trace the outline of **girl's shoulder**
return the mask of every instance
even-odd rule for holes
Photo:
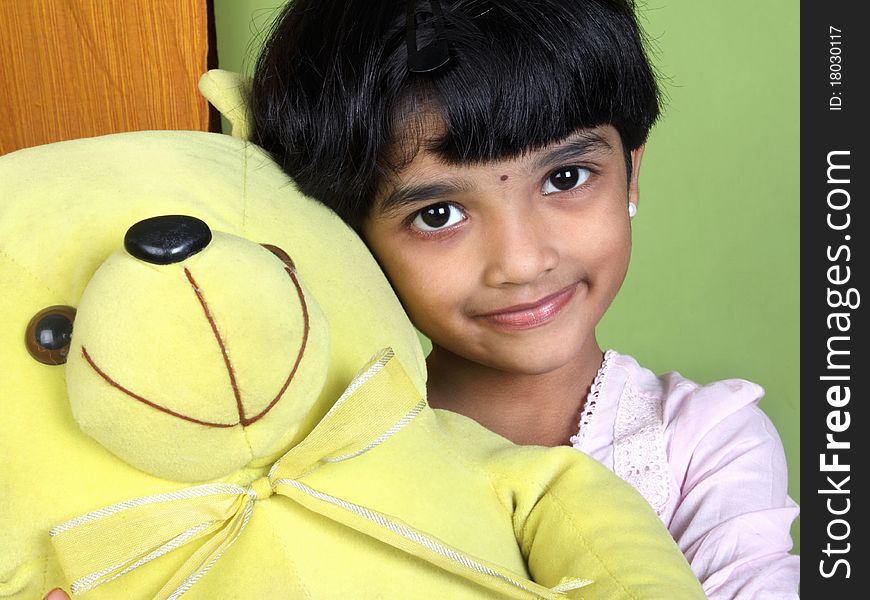
[[[632,433],[619,429],[647,427],[650,421],[658,422],[664,431],[680,426],[681,433],[701,437],[718,423],[739,412],[761,412],[755,407],[764,394],[763,387],[743,379],[727,379],[701,385],[674,371],[659,375],[639,364],[634,358],[611,349],[607,351],[585,402],[579,425],[578,439],[606,432],[615,437]]]
[[[771,460],[783,454],[781,441],[774,425],[757,404],[764,394],[764,389],[757,384],[743,379],[726,379],[700,385],[675,371],[658,375],[640,366],[634,358],[614,353],[610,368],[620,373],[623,384],[619,394],[614,433],[614,443],[620,446],[620,437],[626,439],[642,435],[640,427],[633,427],[633,423],[657,424],[655,436],[660,440],[670,471],[683,481],[693,467],[725,464],[742,454],[753,451],[763,454]],[[637,418],[646,409],[646,418]]]
[[[756,384],[742,379],[729,379],[701,385],[674,371],[659,375],[641,366],[633,357],[608,350],[590,391],[581,416],[578,434],[571,439],[574,447],[591,455],[637,488],[661,515],[669,513],[680,494],[676,482],[683,481],[691,464],[703,455],[710,454],[721,459],[735,448],[753,446],[760,442],[777,445],[779,440],[774,428],[757,404],[764,390]]]
[[[612,394],[607,398],[619,404],[638,397],[659,405],[661,422],[666,428],[678,425],[681,430],[691,430],[700,435],[720,421],[727,419],[735,413],[749,411],[753,413],[758,409],[753,409],[764,395],[764,389],[756,383],[743,379],[726,379],[704,384],[698,383],[673,370],[660,375],[641,366],[633,357],[610,350],[606,353],[607,378],[613,380],[609,385]]]

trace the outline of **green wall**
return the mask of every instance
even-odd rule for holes
[[[798,180],[799,158],[799,14],[797,2],[653,0],[641,4],[641,20],[648,34],[667,98],[664,116],[650,138],[642,167],[639,212],[634,222],[633,259],[625,285],[601,326],[600,343],[636,357],[655,372],[674,370],[701,382],[736,376],[756,381],[767,390],[761,405],[780,431],[789,463],[791,496],[799,501],[799,193]],[[220,68],[250,72],[265,29],[269,26],[280,0],[214,0]],[[799,548],[799,523],[793,531]]]
[[[799,502],[800,470],[799,441],[800,406],[799,385],[799,15],[797,2],[650,0],[643,10],[643,22],[654,48],[668,98],[665,115],[649,140],[641,173],[641,197],[634,225],[633,257],[626,283],[602,324],[602,342],[633,355],[654,371],[676,370],[701,382],[737,376],[758,382],[767,390],[761,405],[780,431],[789,465],[791,496]],[[799,545],[799,523],[793,532]]]

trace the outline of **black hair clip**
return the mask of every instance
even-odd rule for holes
[[[442,8],[438,0],[427,0],[433,12],[418,11],[416,0],[409,0],[407,7],[407,23],[406,38],[408,54],[408,70],[415,73],[424,73],[434,71],[448,62],[450,57],[445,30],[445,23]],[[418,41],[418,16],[420,20],[420,25],[430,28],[434,27],[435,33],[435,40],[420,48]]]

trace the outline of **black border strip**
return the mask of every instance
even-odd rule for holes
[[[868,536],[864,525],[868,485],[865,464],[869,458],[865,440],[870,438],[867,405],[868,353],[865,299],[867,269],[866,240],[870,234],[866,206],[870,198],[870,164],[867,151],[868,117],[867,77],[870,66],[870,24],[858,14],[867,8],[860,2],[816,2],[801,3],[801,399],[802,457],[801,504],[802,597],[864,598],[867,594],[864,576],[866,550],[860,538]]]

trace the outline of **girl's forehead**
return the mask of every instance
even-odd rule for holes
[[[566,166],[593,160],[600,161],[615,157],[622,161],[622,145],[618,131],[611,124],[578,130],[565,138],[524,152],[517,156],[487,161],[459,162],[446,160],[432,149],[425,137],[419,138],[417,152],[385,179],[372,205],[370,216],[388,218],[399,213],[403,207],[412,203],[476,192],[494,185],[508,186],[527,185],[531,177],[537,180],[541,174]]]
[[[402,166],[396,170],[391,182],[392,187],[411,180],[442,176],[466,177],[489,176],[496,171],[501,181],[504,174],[510,176],[512,171],[517,173],[526,172],[557,165],[562,160],[569,160],[588,155],[608,155],[612,153],[620,155],[622,146],[618,131],[611,125],[603,125],[592,128],[577,130],[567,137],[536,148],[530,148],[518,155],[487,161],[456,162],[446,160],[433,150],[437,143],[438,136],[443,130],[443,122],[436,129],[430,130],[427,135],[418,135],[413,154],[410,147],[406,147],[406,160]]]

